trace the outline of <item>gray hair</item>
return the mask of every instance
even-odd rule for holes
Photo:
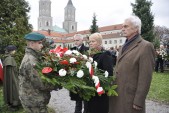
[[[138,29],[139,34],[141,34],[141,23],[142,25],[140,18],[137,16],[133,15],[129,17],[125,20],[129,20],[134,26],[135,27]]]
[[[73,38],[77,37],[81,40],[83,40],[83,35],[79,34],[75,34],[73,37]]]

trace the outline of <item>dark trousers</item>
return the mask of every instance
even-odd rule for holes
[[[75,113],[82,113],[82,101],[76,101],[75,108]]]
[[[84,109],[83,113],[89,113],[85,110],[87,110],[87,102],[86,105],[84,101],[80,101],[76,101],[75,108],[75,113],[82,113],[82,106],[83,102],[84,102]]]
[[[164,60],[161,58],[159,58],[156,60],[155,71],[158,72],[160,66],[160,72],[164,72],[164,68],[163,70],[164,66]]]

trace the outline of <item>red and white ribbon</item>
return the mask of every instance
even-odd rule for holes
[[[91,63],[88,64],[89,72],[91,77],[94,81],[97,92],[99,95],[103,94],[104,92],[103,88],[100,86],[100,82],[98,77],[96,76],[94,76],[94,70],[91,64]]]
[[[3,81],[3,76],[4,78],[3,73],[3,66],[0,58],[0,81]]]

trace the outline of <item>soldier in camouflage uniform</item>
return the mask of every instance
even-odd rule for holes
[[[36,63],[41,61],[41,56],[42,56],[40,52],[43,46],[42,44],[42,40],[46,37],[44,35],[37,33],[30,33],[24,36],[26,37],[24,37],[27,41],[27,47],[25,51],[25,55],[20,66],[19,85],[19,95],[22,105],[24,109],[27,113],[48,113],[47,108],[47,104],[49,103],[50,97],[50,91],[54,89],[54,87],[50,86],[50,85],[43,82],[38,74],[38,73],[34,68],[34,66]]]

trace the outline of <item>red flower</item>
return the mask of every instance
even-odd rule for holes
[[[49,51],[51,53],[53,53],[58,54],[62,57],[64,53],[69,49],[67,48],[63,48],[59,46],[57,47],[56,48]]]
[[[52,72],[53,69],[50,67],[44,67],[42,70],[43,75],[44,74],[47,74],[51,72]]]
[[[60,60],[60,64],[63,64],[66,65],[70,63],[66,60],[62,60],[61,62]]]

